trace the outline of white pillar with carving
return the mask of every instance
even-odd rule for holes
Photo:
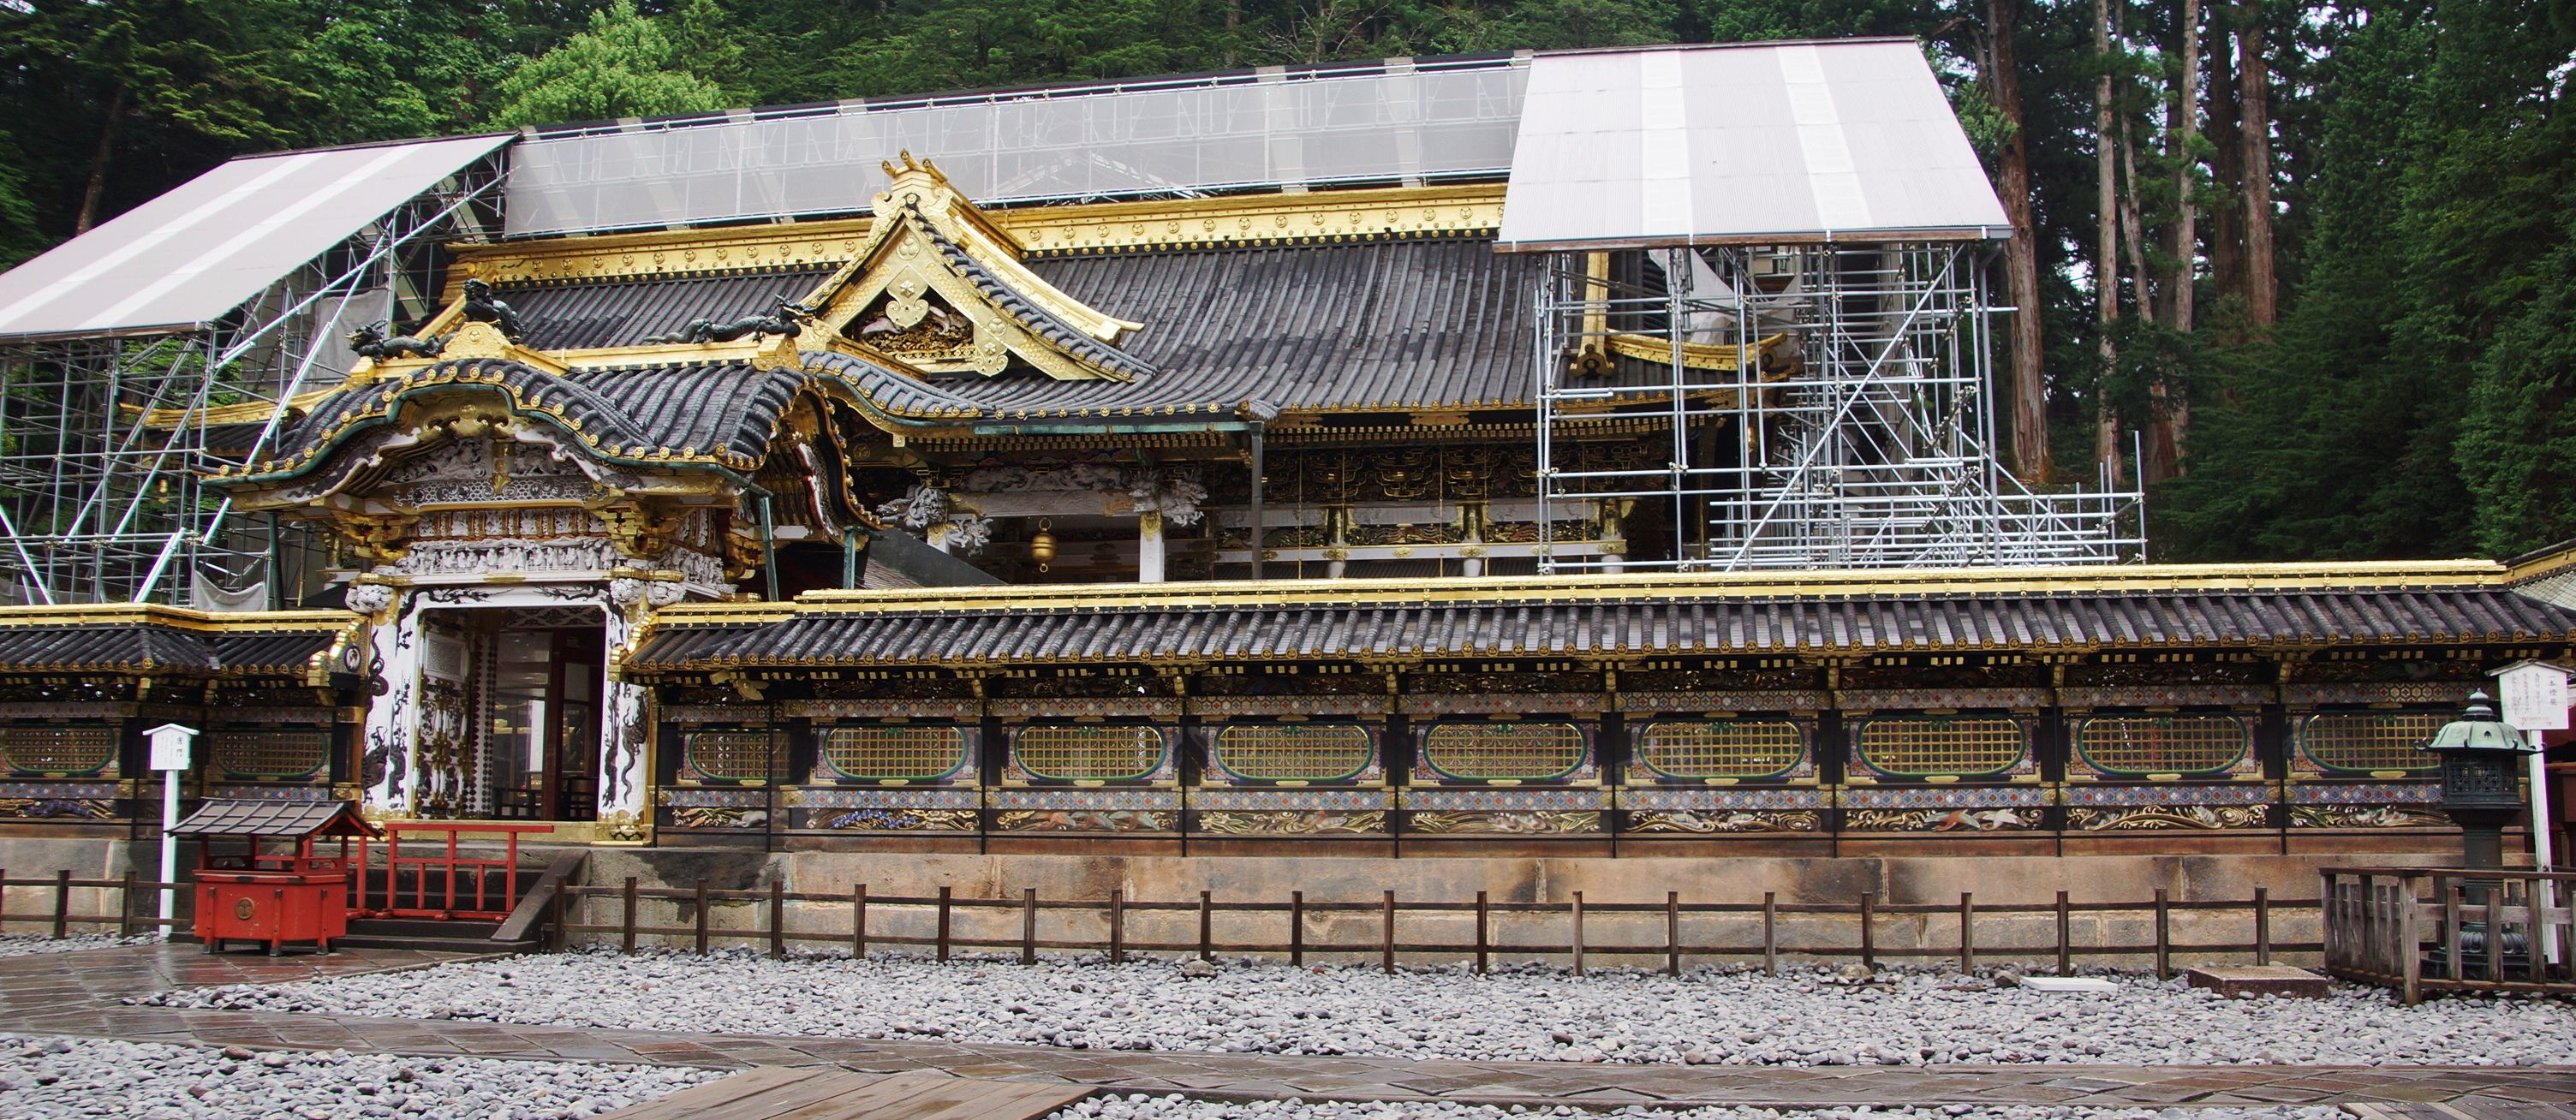
[[[651,809],[646,795],[651,783],[648,762],[652,731],[647,688],[621,679],[615,668],[631,652],[631,640],[653,608],[679,602],[686,594],[680,582],[622,577],[610,580],[605,601],[607,662],[602,687],[606,716],[602,727],[596,809],[600,840],[641,841],[650,837]]]
[[[358,582],[345,592],[348,607],[370,617],[369,644],[361,671],[373,695],[366,714],[360,776],[362,814],[372,819],[402,817],[410,812],[414,790],[414,749],[417,737],[420,637],[417,631],[417,601],[391,585]]]

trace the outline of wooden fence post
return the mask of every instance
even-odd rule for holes
[[[1962,892],[1960,901],[1959,924],[1960,933],[1959,968],[1963,974],[1973,973],[1976,967],[1976,956],[1973,923],[1973,892]]]
[[[1479,890],[1476,895],[1475,926],[1475,970],[1478,975],[1488,975],[1489,953],[1489,914],[1488,891]]]
[[[133,925],[132,916],[132,905],[138,876],[130,866],[124,873],[122,886],[119,897],[118,934],[120,939],[131,937]]]
[[[1022,923],[1020,960],[1023,965],[1033,965],[1036,960],[1036,933],[1038,913],[1036,888],[1028,887],[1024,889],[1022,904]]]
[[[1212,891],[1200,890],[1198,917],[1198,958],[1203,961],[1212,961]]]
[[[639,899],[638,892],[638,876],[627,876],[624,883],[622,898],[621,941],[621,952],[625,954],[634,952]]]
[[[2160,887],[2154,891],[2154,965],[2156,977],[2161,980],[2171,979],[2170,956],[2170,923],[2168,889]]]
[[[52,932],[52,939],[62,939],[68,936],[69,903],[71,870],[61,868],[56,876]]]
[[[1680,975],[1679,918],[1678,892],[1668,892],[1666,911],[1666,939],[1667,975],[1674,976]]]
[[[937,963],[946,963],[950,958],[952,896],[953,886],[941,886],[938,891],[936,910],[936,921],[935,950]]]
[[[1763,930],[1765,973],[1776,977],[1778,973],[1778,952],[1776,892],[1765,891],[1763,903]]]
[[[707,955],[709,940],[708,887],[705,879],[701,878],[696,881],[695,952],[702,956]]]
[[[0,929],[5,929],[5,894],[8,883],[6,867],[0,867]],[[165,868],[164,875],[168,874]]]
[[[1571,938],[1571,956],[1574,975],[1581,976],[1585,974],[1584,913],[1583,891],[1573,891],[1570,900]]]
[[[1382,971],[1390,975],[1394,973],[1396,960],[1396,922],[1397,906],[1395,892],[1389,890],[1384,892],[1383,902],[1382,951]]]
[[[2062,890],[2057,892],[2055,898],[2056,975],[2063,976],[2071,974],[2071,919],[2068,892]]]
[[[1875,892],[1862,892],[1860,899],[1860,917],[1859,934],[1861,962],[1865,967],[1875,970],[1874,921]]]
[[[852,899],[853,904],[852,925],[852,959],[858,962],[866,959],[868,897],[866,883],[853,884]]]
[[[558,954],[564,952],[567,944],[567,932],[564,928],[567,916],[568,895],[566,886],[558,885],[552,894],[548,896],[547,908],[548,916],[547,941],[549,951]]]
[[[1125,958],[1123,930],[1123,889],[1112,889],[1109,902],[1110,961],[1114,965],[1123,963]]]
[[[2268,965],[2272,963],[2270,907],[2267,887],[2257,886],[2253,892],[2255,962],[2259,965]]]
[[[1293,891],[1290,908],[1291,924],[1289,942],[1291,967],[1302,967],[1304,951],[1303,891]]]
[[[785,953],[783,879],[775,879],[771,885],[768,908],[769,955],[772,960],[783,960]]]

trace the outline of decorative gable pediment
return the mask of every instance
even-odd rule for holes
[[[933,164],[904,153],[902,164],[886,164],[891,184],[872,200],[875,219],[865,244],[840,274],[823,286],[829,294],[816,320],[841,336],[926,373],[1001,374],[1018,363],[1060,380],[1132,380],[1152,367],[1117,347],[1122,338],[1144,326],[1088,307],[1045,282],[1022,263],[1023,246],[955,190]]]

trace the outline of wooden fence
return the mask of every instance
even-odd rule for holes
[[[2397,988],[2406,1004],[2418,1002],[2426,992],[2542,992],[2576,995],[2576,912],[2569,905],[2576,892],[2576,872],[2408,867],[2356,867],[2321,869],[2323,956],[2328,974]],[[2546,951],[2554,941],[2558,961]]]
[[[5,932],[11,924],[43,926],[54,940],[69,937],[75,925],[86,927],[114,925],[119,937],[132,936],[143,930],[164,925],[185,926],[188,919],[175,918],[165,922],[157,917],[156,893],[166,886],[184,892],[194,889],[189,883],[167,883],[145,879],[130,870],[118,879],[75,878],[70,870],[59,870],[49,877],[38,879],[9,879],[5,870],[0,870],[0,932]],[[75,891],[116,891],[117,910],[116,914],[74,912]],[[45,906],[41,911],[12,912],[7,908],[12,901],[24,901],[32,895]],[[136,914],[138,904],[149,913]]]
[[[614,935],[621,951],[634,952],[639,938],[680,938],[701,955],[718,939],[764,943],[771,958],[785,957],[790,944],[839,946],[856,958],[876,947],[925,947],[942,963],[959,949],[1016,951],[1020,963],[1035,963],[1046,950],[1102,953],[1114,964],[1143,953],[1283,956],[1294,966],[1316,956],[1358,957],[1393,972],[1400,956],[1470,958],[1479,974],[1500,954],[1563,957],[1578,975],[1596,958],[1660,960],[1664,972],[1679,975],[1685,958],[1758,959],[1775,974],[1782,957],[1853,958],[1874,967],[1884,958],[1944,958],[1973,970],[1982,958],[2049,959],[2065,975],[2077,957],[2150,956],[2160,978],[2174,974],[2176,956],[2246,955],[2268,964],[2278,952],[2318,952],[2319,942],[2276,943],[2272,930],[2277,910],[2311,910],[2314,899],[2275,903],[2261,887],[2248,900],[2176,901],[2160,888],[2148,901],[2071,903],[2065,891],[2046,904],[1980,904],[1967,892],[1955,904],[1885,903],[1869,892],[1848,903],[1783,903],[1770,891],[1757,903],[1686,902],[1672,892],[1660,903],[1590,903],[1577,891],[1565,903],[1499,903],[1480,891],[1472,902],[1408,901],[1389,891],[1376,901],[1308,901],[1300,891],[1283,901],[1221,901],[1205,890],[1193,901],[1135,901],[1113,891],[1107,900],[1041,900],[1033,887],[1015,899],[960,898],[945,886],[934,896],[879,896],[860,883],[846,893],[791,892],[775,882],[766,891],[643,887],[631,876],[621,886],[567,887],[552,927],[557,949],[572,935]],[[2149,914],[2153,937],[2144,943],[2076,943],[2075,918],[2103,914]],[[2244,940],[2178,943],[2172,933],[2176,913],[2241,912]],[[1979,918],[2053,916],[2055,937],[2049,944],[1993,944],[1979,940]],[[1949,945],[1881,945],[1878,932],[1887,918],[1919,916],[1956,933]],[[1197,918],[1194,940],[1138,940],[1127,933],[1130,915],[1177,913]],[[1651,943],[1590,941],[1585,935],[1588,917],[1622,915],[1632,927],[1661,917],[1661,938]],[[1711,943],[1684,938],[1685,919],[1735,918],[1748,927],[1759,916],[1760,941]],[[1850,943],[1784,940],[1784,919],[1803,915],[1848,919]],[[960,911],[1018,913],[1017,936],[965,936],[957,929]],[[1472,941],[1405,939],[1405,920],[1438,915],[1453,927],[1472,914]],[[1223,940],[1215,935],[1219,915],[1268,915],[1279,939]],[[1365,941],[1332,941],[1315,936],[1318,918],[1375,917]],[[932,933],[897,935],[870,924],[896,910],[918,917],[926,909]],[[686,925],[648,925],[639,914],[644,901],[684,903]],[[721,928],[710,921],[715,905],[751,903],[751,928]],[[832,929],[796,928],[790,913],[843,915]],[[588,900],[615,902],[617,920],[582,921]],[[1102,937],[1073,936],[1074,926],[1106,931]],[[1507,925],[1545,938],[1505,937]]]

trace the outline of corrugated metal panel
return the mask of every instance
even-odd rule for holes
[[[1506,252],[1592,246],[2005,236],[2009,222],[1920,48],[1913,41],[1888,39],[1543,54],[1533,60],[1499,240]]]
[[[1138,608],[851,613],[814,612],[767,625],[697,627],[668,618],[637,657],[643,666],[1031,661],[1164,660],[1214,656],[1231,658],[1611,654],[1711,654],[2082,648],[2305,646],[2323,642],[2377,643],[2563,641],[2576,634],[2576,613],[2502,589],[2205,594],[2089,594],[1927,599],[1885,596],[1834,600],[1631,601],[1607,604],[1493,602],[1484,604]]]
[[[935,160],[961,191],[985,205],[1283,185],[1498,175],[1508,168],[1526,70],[1513,58],[1373,64],[1337,70],[1138,81],[1103,87],[1022,91],[933,103],[846,106],[779,116],[740,115],[595,134],[539,137],[514,148],[506,211],[509,234],[572,233],[795,215],[861,213],[878,166],[906,151]]]
[[[501,286],[498,290],[524,325],[521,344],[537,351],[636,345],[645,337],[679,331],[698,318],[723,323],[769,311],[774,299],[800,300],[835,269],[811,268],[732,272],[643,279]]]
[[[377,219],[512,139],[501,135],[247,157],[230,161],[0,276],[0,338],[109,334],[191,328],[214,321]]]

